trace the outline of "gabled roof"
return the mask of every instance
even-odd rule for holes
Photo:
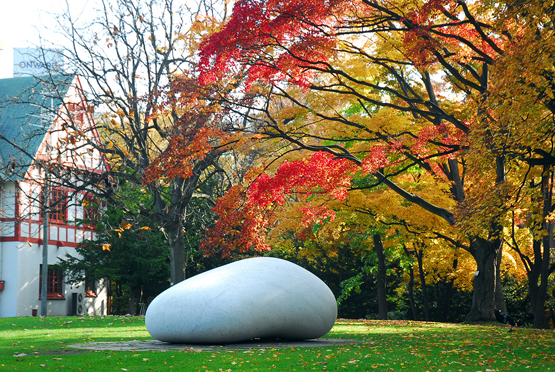
[[[75,77],[74,75],[55,75],[44,77],[22,77],[6,79],[0,79],[0,167],[4,168],[14,160],[18,167],[16,174],[23,175],[37,154],[38,149],[61,107],[63,101]]]

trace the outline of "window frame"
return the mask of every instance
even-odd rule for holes
[[[86,273],[85,274],[85,296],[87,297],[91,297],[95,298],[98,297],[96,290],[96,282],[92,276]]]
[[[48,265],[48,269],[47,274],[48,278],[47,285],[47,300],[65,300],[64,293],[64,287],[63,274],[61,270],[53,270],[52,267],[54,265]],[[42,264],[40,264],[39,269],[39,300],[42,299]]]
[[[64,223],[68,220],[68,206],[67,193],[60,187],[54,187],[50,190],[49,197],[49,205],[50,211],[48,217],[49,221],[53,222]],[[53,202],[57,203],[52,207]]]
[[[100,208],[101,206],[97,203],[95,203],[94,196],[90,194],[86,194],[83,198],[83,202],[87,202],[87,205],[83,204],[82,212],[83,210],[83,215],[79,217],[85,220],[89,220],[87,223],[88,226],[94,226],[98,220],[100,216]]]

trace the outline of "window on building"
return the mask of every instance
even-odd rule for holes
[[[89,195],[86,195],[82,202],[83,206],[83,219],[87,220],[88,223],[96,221],[99,217],[99,205],[98,200],[95,199],[92,195],[88,194]]]
[[[49,220],[54,221],[61,222],[68,219],[67,202],[67,197],[64,191],[60,188],[53,188],[50,195],[50,207]]]
[[[84,106],[78,103],[67,103],[67,108],[73,122],[78,123],[83,123],[84,119]]]
[[[96,283],[93,277],[90,275],[86,273],[85,278],[85,293],[86,297],[97,297],[96,288]]]
[[[47,299],[65,299],[63,295],[63,275],[61,271],[53,269],[54,268],[50,265],[48,266],[47,283]],[[40,265],[39,286],[39,300],[42,296],[42,264]]]

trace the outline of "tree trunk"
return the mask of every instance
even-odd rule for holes
[[[133,317],[135,314],[135,291],[132,289],[130,289],[128,305],[128,314],[132,315]]]
[[[191,176],[187,178],[178,178],[174,179],[172,192],[168,205],[160,193],[153,187],[151,192],[156,200],[156,209],[161,216],[161,224],[166,229],[170,251],[170,275],[171,285],[174,285],[186,279],[186,270],[185,243],[183,235],[183,219],[186,213],[187,208],[192,198],[200,178],[203,173],[215,160],[221,153],[221,149],[214,149],[209,152],[202,161],[198,161],[193,168]]]
[[[549,322],[545,310],[545,303],[547,296],[548,280],[550,272],[551,248],[551,244],[553,233],[553,222],[546,220],[552,209],[552,192],[553,174],[550,165],[545,165],[543,169],[541,189],[542,193],[542,215],[541,230],[542,236],[533,242],[534,259],[528,274],[528,290],[534,318],[533,325],[536,328],[545,329],[549,328]]]
[[[495,321],[494,308],[497,296],[502,296],[502,292],[496,296],[496,289],[499,288],[497,283],[498,273],[500,267],[499,256],[499,251],[502,245],[502,241],[498,240],[491,241],[476,236],[471,243],[471,247],[477,264],[477,268],[473,283],[473,290],[471,310],[464,321]]]
[[[453,287],[454,287],[454,280],[448,280],[447,283],[446,289],[443,297],[444,297],[443,309],[441,316],[440,314],[440,321],[445,322],[447,321],[449,314],[451,300]],[[455,252],[455,257],[453,261],[452,267],[455,271],[458,265],[458,258]]]
[[[430,314],[428,296],[426,282],[425,275],[423,267],[423,250],[418,251],[417,249],[416,253],[419,269],[419,277],[421,282],[421,286],[423,295],[423,302],[425,318],[426,321],[430,321]]]
[[[548,329],[550,328],[548,319],[545,310],[545,303],[547,296],[547,275],[542,271],[548,271],[543,268],[541,264],[536,263],[532,266],[530,271],[528,274],[528,290],[533,316],[533,328]],[[541,249],[541,241],[534,241],[533,245],[535,252]]]
[[[380,320],[387,320],[388,318],[387,304],[386,287],[386,269],[385,254],[384,249],[380,235],[375,234],[373,235],[374,249],[377,255],[378,261],[377,289],[378,294],[378,298],[379,316]]]
[[[443,310],[439,316],[439,320],[442,322],[446,322],[448,318],[449,314],[451,297],[452,295],[453,284],[453,280],[446,282],[446,288],[444,292],[443,298],[444,298],[443,306]],[[439,298],[438,300],[438,306],[439,304]]]
[[[170,249],[170,266],[171,276],[170,274],[171,285],[174,285],[186,279],[186,274],[185,251],[183,232],[183,226],[181,218],[178,218],[166,226],[166,230],[168,235],[168,241]]]
[[[419,321],[420,319],[419,313],[416,304],[414,297],[414,271],[411,265],[409,268],[409,281],[407,285],[407,290],[409,298],[412,314],[413,312],[413,318],[415,321]]]
[[[498,267],[496,271],[496,276],[495,299],[495,307],[505,313],[507,313],[506,303],[505,303],[502,283],[500,266],[502,259],[502,252],[503,248],[502,244],[498,251],[497,256]]]

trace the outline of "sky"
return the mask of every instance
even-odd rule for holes
[[[40,43],[41,38],[47,40],[55,40],[55,23],[52,16],[48,13],[62,13],[66,8],[66,0],[0,0],[0,40],[3,41],[3,50],[0,50],[0,78],[7,78],[12,77],[13,65],[13,55],[12,48],[31,47]],[[90,1],[84,0],[68,0],[72,7],[81,7]]]

